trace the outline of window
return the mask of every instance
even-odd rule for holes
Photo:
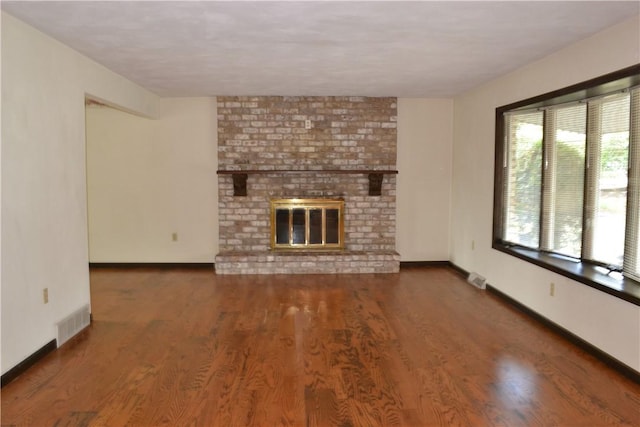
[[[494,213],[494,248],[510,253],[561,273],[570,272],[570,276],[589,283],[601,276],[607,284],[640,281],[640,66],[635,66],[600,78],[545,95],[498,108],[496,112],[496,159]]]

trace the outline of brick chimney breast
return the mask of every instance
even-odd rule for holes
[[[218,101],[218,162],[220,171],[261,171],[247,174],[246,195],[238,196],[237,177],[235,195],[233,175],[219,175],[219,243],[220,253],[216,259],[216,272],[221,273],[247,273],[272,272],[264,264],[252,262],[253,257],[287,272],[287,266],[274,261],[275,254],[270,249],[270,200],[277,198],[343,198],[345,202],[344,213],[344,229],[345,247],[339,262],[334,261],[327,264],[327,270],[317,266],[323,264],[317,253],[304,259],[308,272],[380,272],[380,258],[389,258],[394,265],[381,268],[396,272],[399,257],[395,251],[396,175],[385,174],[378,194],[370,195],[369,171],[395,170],[397,137],[397,98],[282,96],[219,96]],[[233,260],[234,266],[222,265],[225,260]],[[316,172],[302,173],[286,173],[291,170]],[[360,262],[348,260],[349,254],[358,254],[350,257]],[[291,259],[295,255],[288,254],[285,259]],[[296,259],[297,268],[302,264]]]

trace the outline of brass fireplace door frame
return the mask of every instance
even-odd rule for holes
[[[325,249],[338,250],[344,249],[344,199],[304,198],[293,198],[281,199],[273,199],[270,201],[271,219],[271,238],[270,236],[271,249],[276,250],[321,250]],[[276,211],[289,209],[289,241],[287,244],[277,243],[276,226]],[[309,243],[310,227],[309,210],[320,209],[322,212],[322,243]],[[326,243],[326,209],[338,209],[338,243]],[[304,209],[305,213],[305,243],[293,243],[294,234],[293,229],[293,209]]]

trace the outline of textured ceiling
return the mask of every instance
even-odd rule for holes
[[[418,97],[449,97],[490,80],[640,13],[640,3],[636,1],[502,2],[485,1],[465,2],[342,2],[324,1],[308,2],[126,1],[46,2],[2,1],[2,9],[120,74],[161,96],[258,95],[352,95]]]

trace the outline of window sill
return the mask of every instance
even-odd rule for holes
[[[504,253],[511,255],[544,268],[587,285],[598,290],[619,298],[636,305],[640,306],[640,283],[628,278],[617,279],[606,274],[600,268],[586,263],[578,262],[550,254],[542,253],[530,249],[510,247],[506,245],[498,243],[494,243],[493,248]]]

